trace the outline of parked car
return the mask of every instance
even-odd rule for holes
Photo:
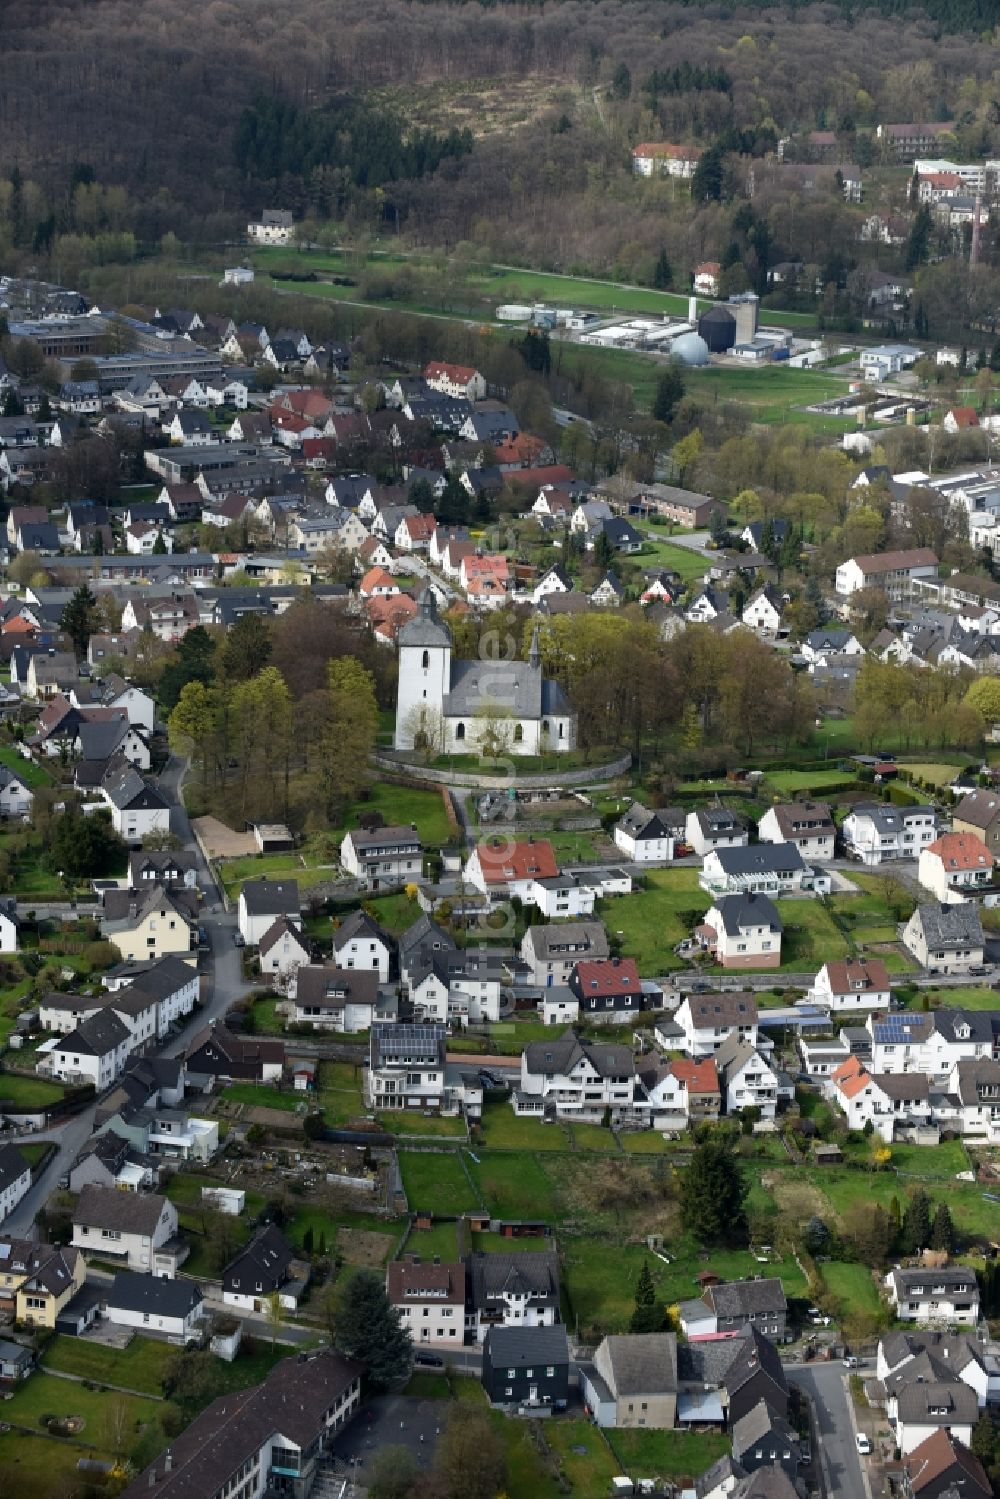
[[[859,1359],[854,1356],[846,1356],[843,1360],[844,1367],[848,1369],[857,1369],[859,1366]]]
[[[872,1450],[870,1439],[866,1433],[859,1431],[856,1435],[856,1446],[859,1455],[870,1455]]]
[[[245,945],[245,938],[238,930],[234,934],[234,944],[236,948],[243,948]]]
[[[415,1355],[414,1364],[429,1367],[444,1367],[444,1357],[428,1352],[418,1350]]]

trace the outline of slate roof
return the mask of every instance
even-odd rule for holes
[[[298,969],[296,987],[296,1006],[341,1009],[348,1004],[364,1005],[374,1008],[378,1002],[379,976],[376,970],[342,969],[330,964],[307,964]]]
[[[919,1383],[909,1384],[898,1392],[896,1399],[898,1420],[903,1423],[932,1426],[976,1425],[979,1415],[978,1399],[975,1391],[961,1381],[944,1383]]]
[[[717,897],[712,904],[721,919],[726,935],[735,936],[750,926],[767,926],[772,932],[782,933],[783,925],[777,909],[767,895],[736,893]]]
[[[786,1421],[772,1411],[765,1401],[761,1400],[749,1412],[734,1423],[732,1430],[733,1457],[738,1461],[741,1455],[773,1432],[786,1449],[798,1453],[798,1437]]]
[[[963,798],[954,809],[953,816],[954,820],[985,830],[991,828],[1000,818],[1000,796],[993,791],[984,788],[972,792]]]
[[[492,1363],[497,1367],[521,1367],[539,1365],[568,1365],[569,1354],[566,1330],[562,1323],[551,1326],[506,1327],[494,1326],[488,1329],[486,1344]]]
[[[676,1334],[668,1332],[604,1337],[604,1345],[611,1376],[613,1393],[619,1398],[641,1395],[675,1393],[678,1383]]]
[[[937,902],[919,906],[913,918],[922,929],[927,948],[934,950],[952,947],[965,947],[982,948],[984,939],[978,910],[970,901],[946,905]]]
[[[87,1056],[102,1057],[112,1052],[129,1039],[131,1033],[122,1020],[109,1007],[100,1010],[84,1019],[72,1033],[60,1038],[58,1050]]]
[[[171,1470],[166,1472],[162,1455],[127,1488],[122,1499],[148,1499],[152,1491],[158,1499],[201,1499],[224,1488],[248,1459],[255,1456],[271,1437],[282,1435],[307,1448],[323,1431],[325,1414],[361,1375],[361,1367],[327,1348],[280,1361],[261,1385],[219,1397],[170,1442]]]
[[[203,1300],[202,1293],[197,1284],[187,1279],[167,1279],[153,1275],[122,1271],[117,1274],[106,1299],[108,1308],[172,1318],[186,1318]]]
[[[631,1047],[621,1044],[579,1040],[571,1029],[557,1039],[529,1043],[523,1050],[524,1064],[530,1073],[566,1075],[571,1068],[586,1057],[600,1076],[632,1076],[635,1072],[635,1059]]]
[[[570,921],[544,925],[532,925],[528,930],[534,955],[539,960],[565,954],[572,955],[574,951],[584,952],[593,959],[607,957],[610,950],[606,930],[602,922]]]
[[[244,883],[241,897],[248,915],[298,915],[301,909],[298,883],[294,880],[273,880],[262,878]]]
[[[711,851],[712,858],[717,861],[724,874],[731,876],[774,873],[789,874],[804,871],[806,867],[798,847],[791,843],[765,843],[752,845],[722,848]]]
[[[160,1218],[166,1199],[158,1194],[143,1194],[120,1191],[113,1187],[87,1184],[82,1191],[73,1212],[73,1225],[113,1229],[121,1232],[152,1237]]]
[[[8,1144],[0,1146],[0,1193],[4,1192],[23,1176],[29,1168],[28,1163],[16,1146]]]
[[[280,1287],[288,1277],[288,1269],[293,1259],[293,1252],[277,1227],[272,1223],[257,1232],[255,1236],[234,1258],[223,1271],[223,1282],[226,1289],[252,1295],[260,1284],[267,1294]]]
[[[719,1319],[732,1320],[763,1314],[787,1312],[787,1302],[781,1281],[775,1277],[766,1279],[729,1282],[710,1287],[704,1292],[704,1299]]]
[[[558,1258],[554,1251],[504,1254],[473,1253],[467,1262],[471,1280],[471,1297],[473,1306],[480,1310],[501,1302],[506,1294],[527,1294],[533,1302],[559,1307],[559,1281]]]
[[[686,1000],[694,1029],[715,1029],[724,1026],[750,1026],[758,1021],[758,1008],[755,995],[751,992],[735,992],[722,991],[698,995],[692,993]]]

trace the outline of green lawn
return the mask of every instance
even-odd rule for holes
[[[382,815],[387,826],[415,824],[425,846],[440,847],[453,839],[440,790],[408,787],[378,781],[371,788],[371,796],[352,805],[342,827],[333,835],[339,837],[358,825],[358,819],[367,813],[377,811]]]
[[[654,1130],[647,1130],[639,1132],[631,1132],[623,1134],[621,1138],[623,1148],[628,1155],[655,1155],[668,1153],[671,1147],[660,1133]]]
[[[692,923],[680,916],[682,912],[698,921],[709,907],[710,899],[699,887],[697,869],[685,867],[677,869],[651,870],[644,876],[646,888],[627,897],[598,903],[598,912],[612,934],[621,932],[624,953],[636,959],[640,973],[654,975],[684,966],[672,949],[689,934]]]
[[[480,1205],[456,1152],[414,1152],[403,1149],[399,1154],[399,1164],[410,1209],[444,1216],[459,1215],[478,1209]]]
[[[618,1153],[619,1149],[616,1139],[610,1130],[594,1124],[575,1122],[568,1126],[569,1132],[574,1148],[578,1150],[603,1153]]]
[[[465,1140],[467,1135],[467,1127],[462,1117],[428,1116],[397,1111],[378,1116],[378,1121],[382,1128],[398,1137],[435,1137]]]
[[[175,1350],[165,1343],[138,1336],[124,1349],[117,1349],[58,1333],[44,1351],[43,1368],[77,1375],[96,1383],[112,1384],[154,1395],[161,1395],[163,1378],[167,1366],[175,1355]]]
[[[395,894],[386,896],[368,897],[364,903],[366,909],[370,909],[378,924],[389,933],[397,936],[408,929],[419,918],[421,911],[419,905],[404,894]]]
[[[484,1106],[480,1128],[484,1145],[490,1150],[506,1150],[557,1151],[569,1149],[569,1142],[565,1126],[558,1122],[542,1123],[539,1119],[517,1117],[508,1102],[488,1102]]]
[[[926,996],[928,1008],[960,1007],[971,1010],[991,1010],[1000,1008],[1000,994],[989,988],[977,988],[958,986],[952,988],[933,989],[921,987],[907,1008],[921,1010]]]
[[[64,1090],[57,1084],[43,1079],[13,1074],[5,1070],[0,1070],[0,1101],[28,1109],[45,1107],[59,1102],[64,1096]]]
[[[166,1195],[180,1209],[199,1209],[203,1206],[202,1189],[206,1187],[217,1188],[227,1185],[222,1178],[187,1170],[180,1170],[173,1173],[166,1187]],[[265,1206],[266,1198],[263,1193],[251,1190],[246,1192],[244,1213],[255,1218]],[[236,1183],[238,1189],[245,1190]]]
[[[901,763],[901,768],[910,775],[930,783],[936,787],[950,784],[965,766],[952,763],[946,764],[935,762],[919,762],[913,763]]]
[[[349,1062],[337,1062],[325,1060],[320,1062],[317,1077],[317,1088],[311,1099],[323,1110],[327,1125],[340,1125],[364,1113],[360,1069]]]
[[[817,969],[825,962],[846,956],[848,952],[848,944],[836,925],[830,912],[820,900],[787,899],[775,901],[784,926],[781,968],[790,971]]]
[[[719,1432],[709,1432],[620,1428],[607,1431],[608,1441],[626,1474],[637,1478],[666,1477],[676,1482],[684,1479],[689,1484],[707,1468],[730,1450],[730,1440]]]
[[[59,1439],[13,1430],[0,1435],[0,1472],[14,1499],[53,1499],[54,1495],[78,1495],[81,1491],[77,1461],[82,1456],[96,1456],[106,1461],[109,1455],[99,1448],[99,1438],[90,1439],[85,1432],[82,1440],[96,1440],[98,1445],[88,1451],[85,1447]]]
[[[545,835],[558,859],[561,866],[568,863],[581,862],[598,862],[615,858],[614,844],[600,830],[584,831],[550,832]]]
[[[507,1218],[558,1221],[562,1215],[551,1170],[558,1180],[561,1163],[554,1157],[536,1158],[531,1152],[507,1153],[485,1152],[477,1163],[467,1155],[466,1160],[470,1174],[478,1187],[485,1205],[493,1215]]]
[[[881,1309],[881,1301],[870,1269],[867,1265],[830,1261],[821,1266],[822,1278],[827,1288],[838,1304],[840,1316],[851,1309],[877,1312]]]
[[[41,1431],[41,1418],[77,1416],[83,1419],[82,1441],[92,1443],[103,1453],[112,1455],[115,1441],[111,1428],[116,1412],[124,1412],[124,1449],[138,1468],[166,1443],[158,1421],[164,1406],[153,1400],[106,1391],[88,1389],[85,1385],[37,1372],[17,1390],[3,1408],[5,1421]]]
[[[821,799],[826,794],[852,788],[858,784],[855,778],[848,773],[839,769],[818,768],[813,770],[787,770],[768,772],[766,778],[768,785],[789,796],[805,791]]]
[[[275,1087],[250,1083],[234,1083],[222,1090],[218,1096],[226,1101],[260,1107],[267,1107],[292,1112],[307,1102],[308,1095],[294,1090],[281,1090]]]
[[[431,1260],[436,1256],[445,1262],[453,1262],[458,1254],[457,1224],[452,1221],[442,1221],[433,1225],[431,1229],[414,1229],[410,1234],[402,1251],[402,1255],[417,1255],[423,1260]]]
[[[709,565],[701,554],[694,550],[654,538],[655,532],[646,532],[647,539],[641,551],[634,555],[634,561],[643,568],[658,567],[677,573],[685,584],[699,583],[705,576]]]

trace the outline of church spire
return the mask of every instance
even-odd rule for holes
[[[541,659],[539,635],[539,626],[536,624],[533,631],[529,655],[529,663],[532,668],[540,671],[542,663]]]

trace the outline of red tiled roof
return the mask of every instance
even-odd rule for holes
[[[889,989],[890,983],[888,971],[883,960],[876,959],[853,959],[829,961],[825,966],[833,994],[849,993],[857,989],[859,985],[866,990],[884,991]]]
[[[670,1062],[669,1070],[679,1081],[683,1082],[689,1093],[719,1094],[720,1090],[717,1070],[714,1058],[707,1058],[700,1061],[686,1058],[678,1058]]]
[[[559,875],[559,867],[551,844],[546,840],[538,840],[510,843],[505,839],[494,842],[481,842],[477,848],[478,859],[484,878],[488,884],[504,884],[511,880],[523,880],[531,878],[550,878]]]
[[[641,992],[641,982],[636,963],[634,959],[591,959],[577,962],[575,972],[581,993],[609,995],[637,994]]]
[[[992,869],[993,859],[985,842],[976,835],[968,833],[947,833],[941,835],[927,847],[927,852],[938,856],[947,871],[986,869]]]
[[[703,148],[692,145],[684,145],[661,143],[644,143],[633,147],[632,156],[637,158],[648,157],[660,157],[678,160],[699,160],[703,153]]]

